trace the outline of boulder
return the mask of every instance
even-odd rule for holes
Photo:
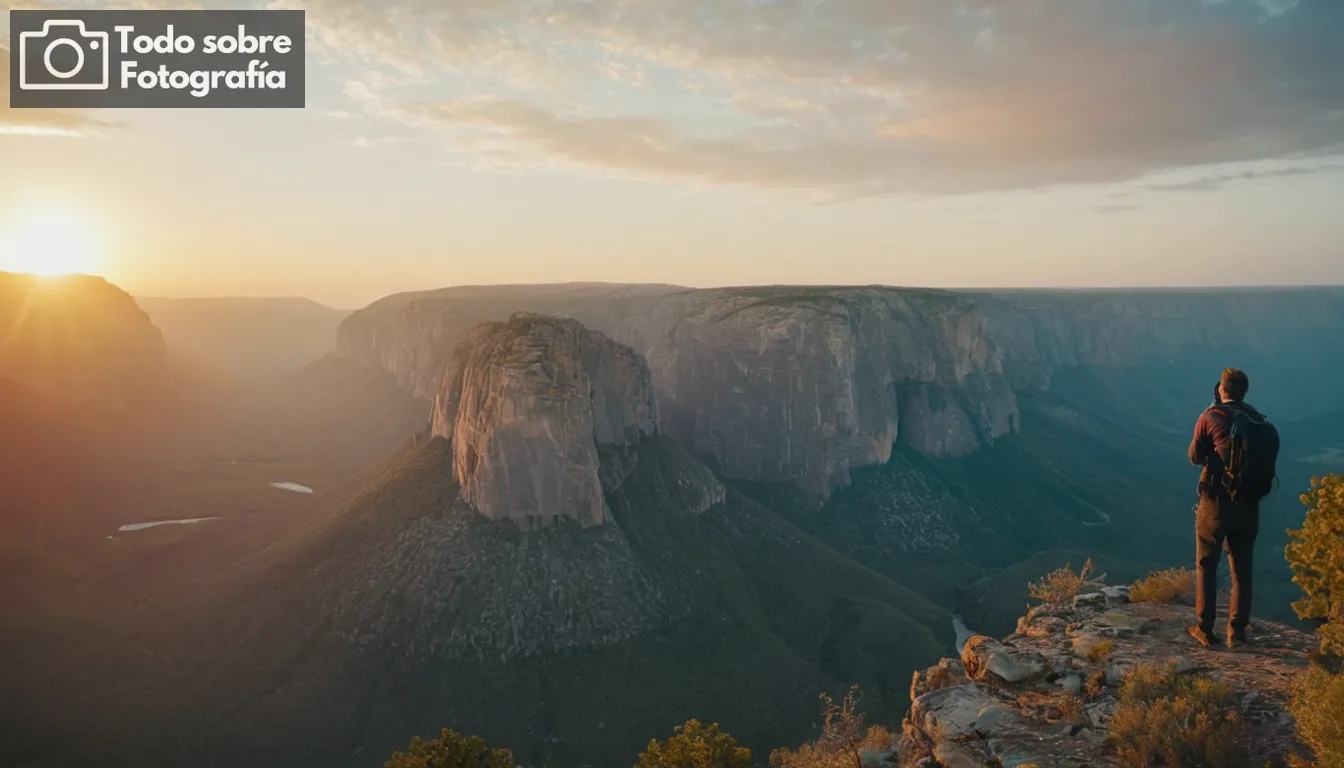
[[[909,717],[910,722],[923,734],[951,738],[973,734],[981,714],[988,707],[1000,702],[978,685],[967,684],[941,688],[922,695],[912,702]]]
[[[967,640],[962,653],[962,660],[969,678],[975,680],[984,680],[991,677],[1005,683],[1015,683],[1035,678],[1045,674],[1045,664],[1038,658],[1016,658],[999,642],[983,635],[976,635]]]
[[[1082,690],[1082,679],[1077,675],[1069,675],[1060,679],[1058,682],[1061,689],[1066,695],[1076,695]]]
[[[910,696],[912,701],[924,694],[936,689],[953,685],[959,685],[968,682],[965,672],[965,667],[958,659],[942,658],[938,665],[921,670],[916,670],[913,674]]]
[[[1108,604],[1125,604],[1130,602],[1130,593],[1131,587],[1127,586],[1106,586],[1101,589],[1101,593],[1105,596]]]
[[[1078,595],[1074,597],[1071,604],[1074,609],[1077,610],[1088,608],[1098,608],[1107,604],[1107,596],[1101,592],[1092,592]]]
[[[897,763],[899,756],[899,751],[894,743],[881,750],[862,750],[859,754],[861,768],[889,768]]]

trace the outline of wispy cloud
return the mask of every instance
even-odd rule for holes
[[[405,143],[406,139],[398,137],[384,136],[360,136],[352,138],[339,140],[337,145],[366,149],[395,144]]]
[[[1130,204],[1103,204],[1095,206],[1091,210],[1092,212],[1105,215],[1112,215],[1130,212],[1138,210],[1138,206]]]
[[[305,3],[317,42],[380,71],[399,74],[350,94],[381,115],[434,130],[453,148],[485,145],[498,165],[570,164],[607,172],[772,187],[800,187],[846,195],[953,192],[1128,180],[1161,170],[1323,153],[1344,147],[1344,68],[1338,66],[1338,40],[1344,38],[1344,4],[1333,0],[1245,0],[1114,3],[984,0],[973,6],[936,0],[854,0],[703,3],[699,0],[552,0],[541,7],[530,0],[311,0]]]
[[[87,112],[47,109],[10,109],[10,50],[0,45],[0,134],[9,135],[79,137],[108,130],[114,127],[112,123],[93,117]]]
[[[1344,169],[1344,165],[1332,164],[1321,164],[1308,167],[1291,167],[1260,171],[1247,171],[1238,173],[1209,175],[1182,181],[1148,183],[1145,188],[1153,191],[1176,192],[1199,192],[1219,190],[1233,183],[1264,180],[1285,177],[1312,175],[1327,171]]]

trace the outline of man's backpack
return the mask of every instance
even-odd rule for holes
[[[1237,408],[1217,408],[1228,420],[1229,450],[1224,462],[1223,486],[1232,502],[1256,502],[1271,493],[1276,479],[1276,462],[1280,447],[1279,431],[1262,415]]]

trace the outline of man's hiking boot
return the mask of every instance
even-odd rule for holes
[[[1246,630],[1243,628],[1229,631],[1226,638],[1226,646],[1230,649],[1234,649],[1246,645],[1248,641]]]
[[[1213,643],[1213,639],[1208,631],[1199,625],[1192,625],[1187,629],[1187,633],[1205,648],[1211,648]]]

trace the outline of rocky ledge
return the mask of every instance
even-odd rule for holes
[[[1245,725],[1236,750],[1247,765],[1281,765],[1289,752],[1297,747],[1293,719],[1287,710],[1292,678],[1307,665],[1307,652],[1315,643],[1313,636],[1275,623],[1255,622],[1249,645],[1233,650],[1203,648],[1185,634],[1194,610],[1188,606],[1130,603],[1126,587],[1109,587],[1098,593],[1080,595],[1069,605],[1039,606],[1020,620],[1017,631],[1000,642],[978,634],[966,640],[961,659],[947,659],[914,675],[911,705],[901,734],[900,765],[921,768],[953,768],[1120,765],[1109,737],[1110,723],[1120,706],[1119,687],[1139,663],[1174,664],[1181,675],[1201,675],[1225,684],[1231,689]]]

